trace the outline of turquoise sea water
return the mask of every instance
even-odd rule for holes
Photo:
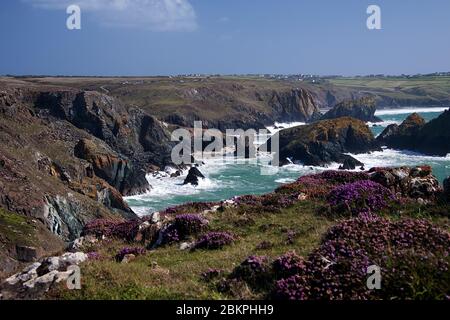
[[[153,188],[148,193],[127,198],[128,203],[136,213],[143,215],[175,205],[195,201],[215,201],[228,199],[234,196],[246,194],[261,194],[270,192],[283,183],[287,183],[295,180],[302,175],[314,173],[327,169],[297,165],[291,165],[280,168],[275,173],[273,168],[264,165],[257,161],[233,160],[221,160],[209,160],[200,170],[207,178],[197,187],[182,184],[185,177],[171,178],[165,173],[146,177]],[[366,169],[376,166],[392,166],[428,164],[432,166],[435,174],[441,182],[445,177],[450,176],[450,157],[431,157],[408,151],[386,149],[382,152],[376,152],[369,154],[352,155],[365,164]],[[428,121],[442,114],[443,108],[423,109],[408,108],[399,110],[381,110],[376,114],[384,121],[375,126],[370,124],[372,130],[376,136],[388,125],[394,123],[401,123],[411,112],[417,112]],[[271,175],[260,174],[262,169],[271,170]],[[337,169],[339,164],[331,164],[328,169]]]

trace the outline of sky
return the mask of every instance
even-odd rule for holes
[[[327,0],[78,0],[1,0],[0,5],[0,74],[27,75],[64,75],[135,76],[168,75],[197,73],[208,74],[259,74],[263,73],[337,75],[391,74],[411,74],[450,71],[450,1],[446,0]],[[65,24],[69,16],[65,11],[70,4],[78,4],[81,10],[81,30],[69,30]],[[381,8],[381,30],[369,30],[366,25],[368,6],[375,4]]]

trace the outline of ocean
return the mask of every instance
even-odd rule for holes
[[[207,201],[219,201],[246,194],[262,194],[270,192],[283,183],[293,182],[300,176],[331,169],[337,169],[340,164],[330,164],[327,168],[296,165],[283,166],[271,175],[261,175],[261,168],[268,168],[256,160],[209,160],[199,168],[206,177],[197,187],[182,184],[187,172],[182,177],[172,178],[165,172],[147,175],[147,178],[152,188],[148,193],[127,197],[126,200],[134,211],[139,215],[145,215],[172,206],[188,202]],[[384,149],[383,151],[366,154],[357,154],[352,156],[364,163],[366,169],[378,166],[412,166],[426,164],[431,165],[440,182],[450,174],[450,154],[446,157],[438,157],[428,156],[405,150]],[[439,116],[447,108],[403,108],[405,109],[382,110],[377,111],[376,115],[381,118],[384,122],[369,125],[375,136],[379,135],[388,125],[395,123],[399,124],[409,115],[414,112],[418,113],[428,121]],[[275,124],[279,126],[286,126],[302,125],[302,122],[292,124]],[[271,131],[275,131],[274,127],[269,127]]]

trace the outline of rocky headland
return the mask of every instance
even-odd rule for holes
[[[334,119],[342,117],[350,117],[358,119],[365,122],[381,122],[382,120],[375,116],[376,108],[376,101],[374,97],[364,97],[359,99],[353,100],[348,100],[341,102],[337,104],[330,110],[323,115],[320,119],[323,120],[330,119]]]
[[[325,166],[332,162],[343,163],[350,160],[358,166],[363,164],[345,153],[366,153],[372,151],[379,150],[379,146],[368,126],[362,121],[354,118],[346,117],[335,119],[318,121],[308,125],[296,127],[284,130],[279,133],[279,140],[280,150],[279,154],[280,164],[286,164],[290,161],[313,166]]]
[[[402,149],[406,149],[419,152],[430,155],[445,156],[450,153],[450,111],[447,110],[437,118],[432,120],[427,123],[421,116],[415,113],[410,115],[403,123],[399,125],[393,124],[387,127],[377,138],[380,143],[391,148]]]

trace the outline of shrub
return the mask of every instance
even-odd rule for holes
[[[223,246],[230,245],[234,240],[234,236],[231,234],[227,232],[209,232],[201,237],[196,243],[195,246],[196,249],[211,249],[209,250],[219,249],[223,247]]]
[[[201,274],[201,279],[205,281],[205,282],[209,282],[219,277],[223,274],[223,270],[210,268],[211,269],[209,269]]]
[[[142,222],[140,219],[129,220],[125,221],[110,219],[96,219],[87,223],[84,228],[83,233],[85,235],[94,235],[98,237],[102,237],[102,236],[121,239],[126,240],[131,240],[136,231],[138,227]]]
[[[182,214],[193,213],[201,213],[206,210],[210,210],[213,206],[217,205],[219,203],[213,202],[190,202],[192,203],[187,203],[180,205],[168,208],[162,212],[161,211],[161,216],[168,216],[166,215],[174,216]]]
[[[89,260],[99,260],[101,259],[101,255],[97,252],[93,251],[94,252],[88,252],[87,255]]]
[[[129,254],[132,254],[136,256],[143,255],[147,252],[146,251],[144,248],[140,247],[124,247],[117,253],[115,257],[116,261],[122,261],[125,256]]]
[[[369,176],[367,173],[363,172],[359,172],[339,171],[325,171],[317,175],[321,178],[327,181],[327,182],[335,185],[340,184],[353,183],[359,181],[365,180],[369,180]]]
[[[438,229],[427,221],[407,219],[394,222],[372,215],[367,215],[345,221],[330,229],[324,238],[320,247],[311,253],[300,272],[277,281],[274,286],[273,297],[279,299],[307,299],[318,300],[363,299],[443,299],[450,294],[450,277],[449,264],[450,236],[448,232]],[[381,267],[382,283],[381,290],[370,291],[366,285],[367,275],[367,268],[372,265]],[[284,257],[283,261],[293,261]]]
[[[299,178],[296,182],[280,186],[276,191],[278,193],[285,193],[298,195],[303,194],[310,198],[321,199],[325,198],[332,189],[335,186],[340,184],[351,183],[362,180],[368,180],[369,178],[368,174],[363,172],[332,171],[325,171],[318,174],[303,176]]]
[[[168,243],[177,242],[185,239],[190,236],[195,235],[205,230],[209,222],[204,218],[197,214],[183,214],[181,215],[177,215],[174,220],[163,232],[163,243]]]
[[[278,278],[286,278],[298,274],[302,274],[306,267],[305,263],[302,257],[298,256],[295,252],[289,252],[276,259],[273,263],[273,269],[275,273]]]
[[[261,195],[262,196],[254,195],[247,195],[241,196],[236,198],[235,201],[241,211],[246,211],[250,209],[253,213],[258,212],[278,212],[282,209],[292,206],[297,200],[297,196],[292,194],[272,193]]]
[[[249,256],[238,266],[235,268],[230,276],[230,279],[235,279],[244,281],[254,289],[261,289],[266,287],[271,281],[271,265],[267,256]]]
[[[355,215],[361,213],[376,212],[385,208],[396,199],[390,190],[375,182],[368,180],[362,180],[356,182],[340,185],[334,188],[327,197],[327,201],[331,208],[332,212],[335,212],[339,214],[348,213]]]

